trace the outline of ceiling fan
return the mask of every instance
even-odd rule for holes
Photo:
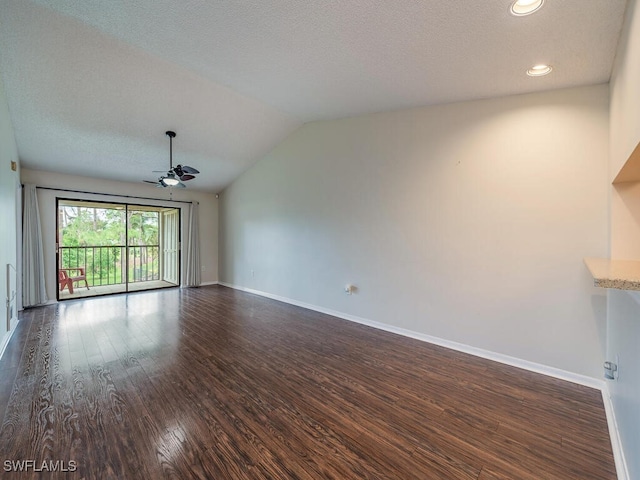
[[[170,167],[168,171],[153,171],[153,173],[159,173],[164,174],[159,177],[157,181],[152,181],[144,180],[144,182],[154,184],[158,187],[166,187],[187,188],[182,182],[184,182],[195,178],[195,174],[201,173],[196,169],[186,165],[178,165],[173,168],[172,155],[172,140],[176,137],[176,133],[172,131],[167,131],[166,134],[170,140]]]

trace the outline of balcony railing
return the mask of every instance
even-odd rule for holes
[[[59,247],[59,268],[84,268],[88,284],[93,286],[123,284],[127,282],[127,264],[128,266],[128,283],[151,281],[160,279],[160,268],[159,245],[129,246],[118,245],[111,246]]]

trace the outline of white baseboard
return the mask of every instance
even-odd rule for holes
[[[258,295],[340,318],[376,328],[382,330],[431,343],[458,351],[530,371],[601,390],[605,387],[605,381],[598,379],[533,362],[452,341],[374,321],[318,306],[261,291],[243,287],[219,281],[220,285]]]
[[[607,382],[602,390],[602,395],[604,404],[614,457],[618,480],[630,480],[630,477],[623,449],[616,418],[615,413]]]
[[[10,340],[12,336],[16,329],[17,325],[19,322],[19,320],[17,320],[10,331],[6,332],[3,337],[0,344],[0,360],[4,354]]]
[[[202,286],[216,285],[220,283],[217,281],[212,281],[210,282],[203,282],[199,285]]]
[[[447,348],[541,374],[600,390],[602,394],[611,440],[618,480],[630,480],[613,408],[606,381],[525,360],[440,338],[374,321],[333,310],[265,292],[219,281],[220,285],[315,311],[382,330],[416,339]]]

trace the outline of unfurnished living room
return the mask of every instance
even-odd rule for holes
[[[0,477],[10,479],[421,479],[527,480],[640,479],[640,7],[637,0],[336,0],[197,1],[0,0],[0,290],[5,296],[0,337]]]

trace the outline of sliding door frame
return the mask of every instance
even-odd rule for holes
[[[85,203],[89,205],[102,204],[106,206],[111,205],[116,205],[124,207],[125,236],[125,244],[114,246],[120,248],[124,248],[125,262],[124,291],[98,294],[82,298],[87,298],[124,293],[129,293],[132,291],[146,291],[180,287],[182,279],[181,271],[182,261],[182,250],[181,246],[182,230],[182,212],[180,207],[161,206],[146,204],[117,201],[99,200],[91,200],[76,198],[56,197],[55,247],[55,273],[56,297],[57,301],[61,301],[77,299],[77,297],[61,298],[58,280],[58,272],[61,267],[60,262],[60,217],[60,203],[68,202],[77,204],[80,203]],[[177,283],[174,285],[160,286],[142,290],[130,290],[129,259],[129,255],[131,246],[129,243],[129,210],[135,210],[135,206],[158,212],[158,265],[162,264],[164,260],[161,260],[162,254],[160,247],[162,243],[161,219],[163,211],[168,210],[177,210],[177,243],[178,247],[177,260]],[[163,265],[159,270],[165,266]]]

